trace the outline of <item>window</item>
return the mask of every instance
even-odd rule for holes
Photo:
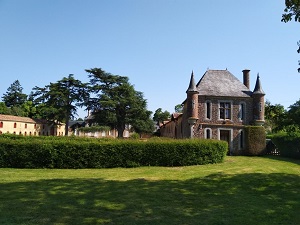
[[[205,138],[207,139],[211,139],[211,129],[209,128],[205,128]]]
[[[25,124],[25,130],[27,128],[27,124]]]
[[[220,102],[219,104],[220,108],[219,106],[219,111],[220,119],[231,119],[231,103],[229,102]]]
[[[239,107],[239,118],[240,120],[244,120],[245,118],[245,103],[241,103]]]
[[[260,101],[259,106],[259,112],[262,112],[262,103]]]
[[[0,122],[0,128],[3,128],[3,122]]]
[[[14,123],[14,128],[18,127],[17,126],[17,123]]]
[[[211,119],[211,102],[210,101],[206,101],[206,108],[205,106],[206,112],[206,119]]]
[[[34,129],[38,128],[37,127],[36,123],[35,125],[34,123]]]

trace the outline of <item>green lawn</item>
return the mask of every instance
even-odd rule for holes
[[[295,225],[300,224],[300,161],[276,157],[227,157],[224,163],[211,165],[183,167],[153,167],[105,169],[63,170],[51,169],[0,169],[0,224],[8,225],[15,224],[94,224],[161,225],[201,224],[220,225],[284,225]]]

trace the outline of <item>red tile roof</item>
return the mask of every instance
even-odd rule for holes
[[[0,114],[0,121],[12,121],[17,122],[32,123],[36,123],[39,122],[33,119],[28,117],[24,117],[16,116],[8,115]]]

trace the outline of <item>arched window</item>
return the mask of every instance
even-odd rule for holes
[[[17,128],[17,123],[14,123],[14,128]]]
[[[25,124],[25,130],[27,128],[27,124]]]
[[[2,133],[2,131],[0,131],[0,136]]]
[[[212,137],[212,133],[211,128],[205,128],[204,131],[205,139],[211,139]]]
[[[205,111],[206,119],[211,119],[211,102],[210,101],[206,101],[205,106]]]
[[[3,122],[0,122],[0,128],[3,128]]]
[[[245,104],[243,101],[241,104],[240,102],[239,109],[239,118],[240,120],[244,120],[245,118]]]

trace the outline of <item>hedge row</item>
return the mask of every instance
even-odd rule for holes
[[[8,138],[0,138],[0,167],[21,168],[102,168],[125,167],[152,166],[179,166],[198,165],[212,163],[219,163],[223,161],[227,151],[227,142],[209,140],[180,140],[144,141],[126,140],[120,141],[112,140],[99,142],[98,140],[90,139],[89,140],[83,139],[51,139],[25,138],[12,139]]]
[[[278,133],[280,134],[270,135],[269,137],[276,146],[279,151],[281,156],[292,158],[300,159],[300,133],[289,133],[291,134],[283,133]]]

